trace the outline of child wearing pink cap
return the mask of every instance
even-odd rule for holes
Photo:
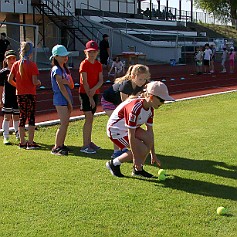
[[[107,136],[121,149],[130,148],[130,150],[111,160],[106,163],[106,167],[108,168],[112,175],[119,177],[124,177],[120,170],[120,165],[125,162],[129,161],[133,161],[133,168],[132,175],[142,177],[151,178],[154,176],[143,169],[143,166],[148,155],[150,152],[151,158],[151,163],[155,163],[159,166],[161,166],[160,162],[155,154],[154,141],[153,123],[154,109],[157,109],[167,101],[175,100],[169,95],[168,90],[165,84],[159,81],[154,81],[147,84],[146,92],[144,94],[142,98],[129,98],[118,106],[111,115],[107,124]],[[142,124],[146,126],[146,129],[142,128]]]
[[[81,152],[89,154],[93,154],[101,148],[94,144],[91,139],[92,133],[93,118],[96,111],[97,106],[98,102],[98,99],[100,92],[99,88],[102,86],[103,82],[102,65],[97,59],[98,54],[99,50],[98,44],[92,40],[86,43],[86,48],[84,51],[86,58],[81,62],[79,70],[80,76],[80,80],[79,95],[81,103],[81,109],[84,113],[85,117],[83,129],[83,145],[80,150]]]

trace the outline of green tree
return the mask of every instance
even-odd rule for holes
[[[223,21],[230,20],[231,18],[233,24],[237,18],[237,0],[194,0],[195,5],[200,8],[207,11],[207,12],[212,13],[218,18]]]

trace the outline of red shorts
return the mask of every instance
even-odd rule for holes
[[[123,149],[129,147],[129,143],[128,136],[125,137],[116,139],[110,138],[112,142],[116,145],[121,149]]]

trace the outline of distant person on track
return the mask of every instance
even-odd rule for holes
[[[210,73],[210,63],[212,55],[212,50],[210,48],[208,43],[204,45],[206,46],[205,47],[203,59],[204,69],[204,73]]]
[[[20,60],[16,61],[12,66],[11,71],[9,75],[8,80],[10,84],[16,87],[16,91],[18,104],[20,110],[19,133],[20,137],[20,141],[19,148],[24,148],[29,150],[39,148],[40,146],[34,142],[35,124],[36,97],[36,86],[40,86],[42,84],[38,78],[39,72],[36,63],[31,61],[33,56],[33,44],[30,42],[21,42],[20,55]],[[28,125],[29,123],[28,132],[28,141],[26,141],[25,136],[25,125],[28,118]]]
[[[103,109],[109,117],[110,117],[112,113],[121,102],[126,100],[130,95],[137,96],[138,96],[143,92],[144,88],[144,87],[150,79],[150,74],[149,69],[146,65],[137,64],[135,65],[130,66],[127,72],[123,77],[119,78],[116,79],[114,84],[106,90],[104,92],[101,99],[101,104]],[[114,146],[114,150],[112,155],[111,158],[115,158],[123,153],[124,151],[119,148],[115,143]]]
[[[220,72],[225,73],[227,72],[226,69],[226,62],[228,58],[228,52],[226,46],[223,46],[223,50],[221,58],[222,59],[221,63],[222,67],[222,71]]]
[[[81,103],[81,108],[80,108],[83,112],[85,116],[84,124],[83,129],[83,145],[80,150],[80,151],[88,154],[92,154],[97,153],[95,152],[101,148],[92,142],[92,130],[94,115],[96,111],[100,92],[100,88],[103,84],[102,64],[97,60],[98,52],[99,54],[99,49],[98,44],[92,40],[86,43],[86,47],[84,51],[86,58],[81,62],[79,70],[80,76],[80,80],[79,95]]]
[[[231,48],[230,46],[229,59],[230,73],[234,73],[234,68],[235,60],[236,52],[234,51],[234,47],[232,46]]]
[[[100,59],[100,63],[104,66],[108,68],[108,62],[110,55],[110,49],[109,40],[108,42],[109,37],[106,33],[105,35],[104,33],[103,38],[100,42],[99,47]]]
[[[195,58],[196,74],[200,75],[201,73],[202,75],[203,69],[203,52],[202,47],[198,47],[195,54]]]
[[[117,57],[113,59],[113,62],[111,67],[108,73],[108,76],[110,76],[113,71],[114,73],[114,79],[118,77],[122,77],[120,76],[124,75],[125,72],[124,65],[120,58],[118,57]]]
[[[212,52],[210,63],[210,72],[213,73],[214,73],[215,69],[215,65],[213,64],[215,64],[216,50],[216,45],[212,43],[210,47],[210,48]]]
[[[53,98],[53,103],[56,108],[60,121],[60,125],[56,132],[55,143],[54,147],[52,149],[51,154],[58,155],[68,155],[68,148],[64,145],[65,141],[68,127],[69,123],[70,115],[73,109],[73,99],[71,90],[74,88],[74,83],[69,70],[66,64],[68,61],[68,55],[70,54],[67,50],[63,45],[57,45],[52,48],[52,55],[49,59],[52,61],[51,78],[51,82],[54,95]]]
[[[3,136],[3,143],[6,145],[10,144],[9,128],[11,117],[13,121],[14,132],[15,131],[16,140],[19,140],[18,125],[19,127],[19,110],[17,100],[16,91],[16,87],[12,86],[8,81],[8,76],[12,67],[16,60],[17,55],[15,51],[13,50],[9,50],[5,52],[5,58],[3,62],[3,68],[0,72],[0,105],[3,105],[2,109],[2,114],[3,112],[4,116],[2,124]],[[4,95],[3,97],[2,99],[2,95]],[[2,103],[3,100],[3,104]]]
[[[106,166],[113,176],[121,177],[125,176],[120,172],[120,167],[123,162],[133,161],[133,165],[132,176],[138,176],[152,179],[153,175],[145,171],[143,167],[149,153],[151,156],[151,164],[156,163],[160,168],[161,164],[156,155],[154,144],[154,134],[152,124],[153,126],[154,109],[158,109],[167,100],[175,100],[168,95],[168,90],[165,84],[159,81],[154,81],[147,84],[146,92],[144,93],[143,97],[137,98],[129,98],[118,106],[111,115],[107,125],[107,136],[121,149],[130,148],[130,150],[111,160],[106,163]],[[143,128],[142,125],[146,125],[146,129]]]

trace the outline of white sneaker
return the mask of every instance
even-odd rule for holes
[[[3,143],[6,145],[10,144],[10,142],[9,137],[4,137]]]
[[[81,148],[80,151],[81,152],[88,154],[94,154],[97,152],[89,146],[85,146]]]

